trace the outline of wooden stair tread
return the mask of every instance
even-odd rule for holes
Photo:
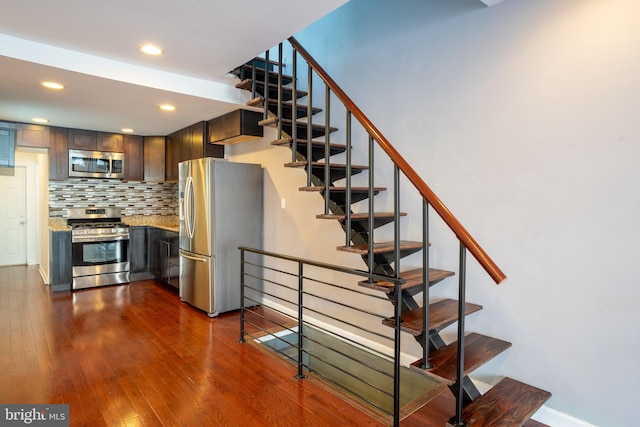
[[[428,322],[429,331],[438,331],[452,324],[458,320],[458,301],[451,299],[445,299],[429,305],[429,324]],[[401,330],[409,333],[415,336],[421,335],[423,331],[423,311],[421,307],[407,312],[401,315]],[[465,316],[483,309],[482,306],[471,303],[465,303]],[[391,319],[385,319],[381,322],[386,326],[395,327],[395,321],[392,317]]]
[[[275,117],[269,117],[269,118],[261,120],[258,123],[259,126],[269,126],[277,123],[278,119]]]
[[[322,185],[318,186],[304,187],[299,187],[299,191],[314,192],[324,192],[326,187]],[[346,192],[346,187],[340,187],[330,186],[328,191],[335,192]],[[351,192],[368,192],[369,187],[351,187]],[[374,187],[373,190],[376,191],[386,191],[386,187]]]
[[[247,101],[246,105],[255,107],[262,106],[263,104],[263,98],[260,96],[257,97],[252,99],[248,101]]]
[[[292,144],[292,138],[280,138],[282,139],[275,140],[271,142],[271,145],[288,145]],[[326,146],[324,141],[317,141],[311,140],[312,146],[322,147]],[[340,144],[330,143],[330,147],[341,149],[347,149],[346,145]],[[298,145],[306,145],[308,141],[298,141]]]
[[[474,370],[490,360],[511,346],[511,343],[476,333],[471,333],[465,336],[464,345],[464,375],[467,375]],[[454,342],[444,347],[431,352],[429,360],[434,367],[428,370],[422,369],[422,359],[411,364],[411,367],[416,369],[435,379],[448,385],[454,384],[456,378],[457,348],[457,342]]]
[[[285,107],[289,109],[293,109],[293,102],[291,101],[283,101],[282,103],[283,107]],[[305,109],[303,110],[308,110],[308,106],[303,104],[297,103],[296,102],[296,107],[298,110]],[[312,115],[318,113],[322,111],[322,108],[318,107],[312,107]],[[272,105],[277,106],[279,100],[275,99],[269,99],[269,104]]]
[[[483,395],[466,406],[461,413],[468,426],[496,427],[508,425],[521,426],[551,397],[551,393],[507,377],[502,380]]]
[[[296,168],[306,167],[309,163],[305,161],[297,161],[295,162],[289,162],[284,165],[285,167]],[[328,165],[332,168],[341,169],[346,169],[347,165],[346,164],[331,163]],[[367,170],[369,166],[357,165],[351,165],[352,170]],[[311,162],[313,167],[320,167],[324,168],[326,163],[322,162]]]
[[[413,288],[418,286],[422,286],[423,282],[423,269],[420,268],[401,272],[400,277],[406,280],[401,289],[405,290]],[[359,282],[359,285],[368,288],[382,291],[388,293],[393,292],[395,283],[387,281],[380,281],[368,282],[367,280]],[[455,275],[455,272],[430,268],[428,280],[430,286],[448,277]]]
[[[279,119],[275,116],[273,116],[258,122],[258,125],[263,127],[276,125],[278,123]],[[298,126],[307,127],[309,123],[306,119],[302,119],[295,122]],[[290,119],[284,119],[284,118],[280,120],[282,124],[288,126],[292,126],[294,122]],[[326,126],[322,124],[318,124],[312,123],[311,126],[312,128],[322,130],[326,129]],[[339,129],[336,127],[330,127],[330,132],[334,132]]]
[[[235,87],[238,89],[252,91],[252,81],[249,77],[236,84]],[[308,94],[304,91],[297,88],[296,93],[297,97],[300,98],[305,96]],[[256,80],[256,87],[264,88],[264,81]],[[277,90],[277,84],[269,82],[268,86],[270,90],[272,89]],[[292,88],[288,87],[283,87],[283,92],[288,93],[292,93]],[[269,97],[269,99],[274,99],[274,97]]]
[[[522,425],[524,426],[522,427],[549,427],[547,425],[532,419],[530,419]]]
[[[363,255],[367,254],[369,250],[368,244],[359,244],[361,245],[343,246],[336,247],[341,251]],[[377,254],[393,252],[395,249],[395,245],[393,241],[374,243],[373,248],[373,253]],[[399,244],[401,251],[407,250],[420,249],[423,247],[423,242],[401,240]]]

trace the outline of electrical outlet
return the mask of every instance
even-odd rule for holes
[[[285,209],[286,205],[286,200],[285,198],[281,198],[281,209]]]

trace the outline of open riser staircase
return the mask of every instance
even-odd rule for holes
[[[511,346],[508,342],[474,332],[465,333],[464,318],[482,309],[479,305],[465,301],[466,254],[470,252],[497,284],[507,278],[489,257],[402,157],[322,68],[294,38],[290,38],[291,64],[284,65],[284,43],[279,45],[275,60],[270,51],[233,71],[241,79],[237,87],[251,91],[253,96],[248,105],[265,109],[260,125],[277,127],[278,138],[271,144],[291,148],[292,158],[284,167],[298,168],[306,172],[307,183],[299,191],[318,192],[325,200],[325,210],[317,215],[317,219],[337,221],[345,232],[345,242],[337,250],[361,255],[369,272],[405,281],[398,296],[393,283],[382,281],[362,281],[359,285],[385,293],[391,303],[401,305],[401,330],[413,336],[423,348],[423,357],[412,364],[413,368],[449,386],[456,399],[456,410],[448,424],[453,426],[542,425],[528,419],[551,397],[550,393],[506,377],[482,396],[468,376],[472,372]],[[435,211],[460,240],[460,264],[458,272],[458,300],[449,299],[429,301],[429,288],[439,283],[455,283],[454,272],[429,267],[429,211]],[[400,210],[400,175],[409,179],[423,199],[422,240],[404,240],[400,234],[399,222],[407,215]],[[375,212],[374,196],[388,189],[374,184],[375,172],[374,144],[378,144],[394,163],[393,210],[388,212]],[[367,165],[352,164],[352,138],[354,122],[368,135],[368,141],[356,141],[365,147],[369,157]],[[334,142],[332,136],[340,129],[330,123],[332,103],[337,99],[347,112],[340,126],[346,126],[344,141]],[[401,258],[422,251],[423,268],[402,270]],[[447,345],[440,335],[443,328],[458,323],[458,340]],[[394,227],[392,239],[387,241],[376,240],[377,229],[386,225]],[[352,185],[352,177],[368,173],[368,186]],[[324,91],[321,108],[314,101],[314,94]],[[368,212],[355,212],[352,206],[368,204]],[[395,319],[387,319],[383,324],[396,328]],[[325,112],[322,124],[313,119]],[[312,87],[319,79],[322,84],[320,89]],[[298,87],[300,81],[306,81],[305,88]],[[340,161],[332,160],[340,155]]]

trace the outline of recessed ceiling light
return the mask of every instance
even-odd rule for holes
[[[165,111],[173,111],[177,108],[176,107],[170,104],[161,104],[159,108]]]
[[[58,90],[64,89],[64,85],[61,84],[56,82],[49,81],[45,81],[40,84],[46,88]]]
[[[124,133],[133,133],[134,131],[134,129],[128,128],[123,128],[120,130]]]
[[[31,119],[33,120],[31,121],[38,123],[48,123],[49,121],[49,120],[45,118],[41,118],[35,117]]]
[[[160,55],[164,52],[163,51],[162,49],[152,44],[145,44],[147,45],[143,45],[140,47],[140,51],[146,54],[151,55]]]

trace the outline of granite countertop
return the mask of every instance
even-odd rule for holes
[[[123,216],[121,221],[130,226],[150,226],[175,232],[179,232],[179,221],[177,216],[171,215],[166,216],[160,215],[143,215],[137,216]],[[49,227],[51,231],[70,231],[70,227],[67,224],[67,218],[49,218]]]
[[[170,215],[166,216],[160,215],[147,215],[143,216],[123,216],[121,221],[130,226],[150,226],[175,232],[179,232],[179,221],[178,216]]]

